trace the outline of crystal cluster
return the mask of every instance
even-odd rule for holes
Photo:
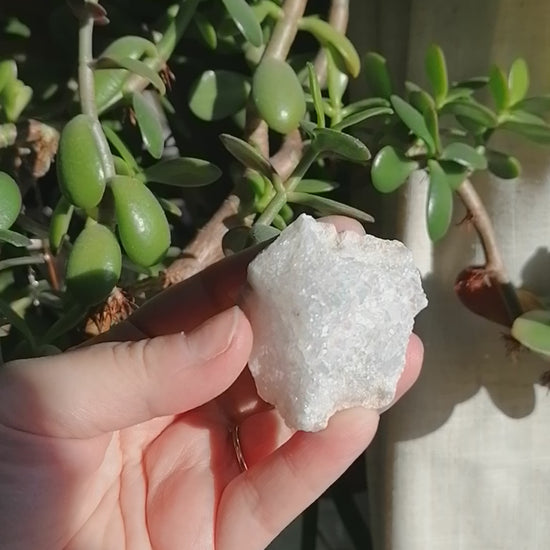
[[[326,427],[329,419],[336,411],[355,406],[377,409],[387,406],[393,400],[397,382],[404,367],[406,350],[415,315],[427,305],[419,274],[413,262],[412,254],[402,243],[350,232],[338,233],[333,225],[316,222],[312,217],[302,215],[250,264],[248,271],[249,288],[244,301],[244,307],[253,327],[254,341],[249,367],[261,397],[276,407],[287,424],[298,430],[317,431]]]

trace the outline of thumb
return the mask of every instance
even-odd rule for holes
[[[0,423],[20,430],[48,436],[86,438],[121,429],[158,417],[181,413],[196,407],[214,398],[230,386],[245,366],[251,349],[252,333],[247,319],[239,308],[235,307],[215,316],[189,334],[182,333],[141,340],[136,342],[103,343],[55,356],[9,363],[0,371]]]

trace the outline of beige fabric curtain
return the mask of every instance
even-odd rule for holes
[[[424,220],[426,179],[416,174],[401,197],[396,216],[379,211],[394,224],[387,232],[399,236],[412,248],[424,279],[431,306],[418,318],[417,330],[426,344],[425,368],[415,388],[398,406],[384,416],[376,447],[368,457],[377,550],[530,550],[550,548],[550,396],[547,389],[536,384],[538,377],[550,364],[523,352],[515,362],[507,356],[499,328],[467,312],[452,293],[455,276],[468,265],[481,263],[482,255],[474,233],[462,227],[453,229],[441,244],[433,247],[427,239]],[[400,82],[406,77],[424,84],[423,59],[426,48],[433,41],[444,47],[453,79],[487,73],[493,61],[507,68],[517,55],[526,58],[531,69],[533,91],[550,90],[550,3],[546,0],[379,0],[352,0],[352,35],[363,50],[376,49],[387,56]],[[523,141],[505,142],[521,160],[525,171],[517,182],[504,182],[488,177],[474,180],[495,223],[503,255],[514,282],[540,294],[550,295],[550,151]],[[463,209],[457,201],[456,222],[464,215]]]

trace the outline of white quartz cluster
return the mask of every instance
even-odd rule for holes
[[[312,217],[302,215],[250,264],[248,271],[249,290],[243,304],[253,327],[254,341],[249,367],[261,397],[275,406],[290,427],[306,431],[317,431],[325,428],[332,414],[339,410],[359,405],[378,410],[389,404],[394,397],[397,382],[404,367],[406,349],[415,315],[428,304],[411,253],[402,243],[349,232],[338,233],[333,225],[316,222]]]

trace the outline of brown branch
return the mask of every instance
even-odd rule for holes
[[[486,261],[485,268],[489,277],[493,283],[498,285],[512,323],[522,312],[522,308],[514,287],[511,282],[506,270],[498,245],[493,226],[490,218],[481,199],[470,180],[466,179],[458,188],[457,193],[468,211],[483,248]]]
[[[346,32],[349,18],[349,0],[332,0],[328,20],[332,27],[343,34]],[[327,60],[325,52],[322,47],[317,54],[314,63],[315,70],[320,86],[324,86],[327,74]]]
[[[174,284],[189,277],[223,257],[221,242],[228,229],[243,224],[243,217],[240,213],[240,198],[234,189],[213,216],[184,251],[181,257],[174,261],[166,270],[167,284]],[[286,59],[298,30],[298,22],[305,10],[307,0],[285,0],[282,8],[284,15],[277,23],[263,56]],[[253,106],[249,105],[247,112],[246,137],[249,142],[256,146],[266,158],[269,154],[268,128],[265,122],[258,118]],[[284,174],[291,172],[296,161],[296,153],[301,151],[301,138],[298,144],[299,132],[295,131],[286,137],[280,150],[273,158],[284,180]],[[289,155],[283,163],[283,155]]]

